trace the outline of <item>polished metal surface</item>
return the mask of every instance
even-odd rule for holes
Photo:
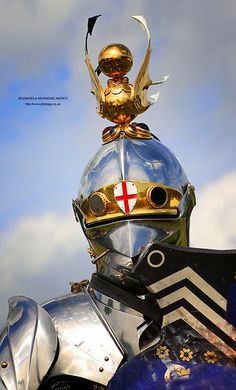
[[[53,323],[51,318],[43,308],[31,299],[23,297],[14,297],[9,300],[9,313],[6,326],[0,337],[0,375],[2,383],[0,381],[0,389],[17,390],[36,390],[47,373],[55,357],[57,348],[57,337]]]
[[[52,377],[58,375],[72,375],[90,380],[101,384],[106,385],[120,364],[123,358],[123,351],[106,322],[100,313],[86,289],[77,294],[72,294],[52,300],[43,304],[44,309],[48,311],[53,320],[58,335],[59,345],[59,353],[58,358],[49,376]]]
[[[0,390],[6,390],[7,389],[5,385],[4,384],[4,383],[0,377]]]
[[[120,138],[112,142],[102,146],[88,164],[82,177],[78,196],[78,200],[81,201],[86,198],[91,194],[103,187],[122,180],[141,180],[165,185],[174,189],[184,195],[188,181],[187,177],[180,163],[174,155],[166,146],[156,139],[146,139],[148,140]]]
[[[180,234],[182,219],[169,219],[164,221],[160,219],[139,219],[135,220],[127,220],[115,222],[97,227],[85,229],[87,237],[92,244],[93,248],[99,250],[97,246],[109,249],[125,256],[132,257],[139,255],[144,247],[151,242],[159,241],[171,242],[171,238],[175,242],[181,240],[177,238]],[[186,240],[184,236],[181,243],[186,245]]]
[[[137,311],[95,290],[91,290],[91,295],[98,308],[110,326],[120,343],[126,351],[128,360],[131,359],[138,354],[144,349],[154,345],[159,339],[159,331],[153,332],[153,337],[150,339],[146,338],[144,333],[147,328],[153,326],[152,321],[148,322],[144,319],[143,315]]]

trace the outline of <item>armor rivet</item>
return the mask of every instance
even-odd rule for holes
[[[105,361],[109,361],[109,357],[107,355],[104,359]]]
[[[1,367],[5,369],[6,367],[7,369],[8,363],[9,362],[4,361],[1,363]]]
[[[103,372],[104,370],[103,366],[102,368],[101,366],[99,369],[100,372]]]

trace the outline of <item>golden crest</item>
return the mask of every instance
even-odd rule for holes
[[[97,102],[97,110],[98,114],[112,122],[123,125],[124,129],[138,115],[144,112],[153,104],[157,101],[159,93],[151,96],[149,100],[147,93],[148,89],[151,85],[161,84],[167,80],[168,76],[164,77],[162,81],[152,82],[149,73],[149,64],[151,52],[150,35],[147,25],[146,19],[142,16],[133,16],[134,19],[139,22],[142,28],[146,31],[148,42],[145,56],[137,76],[135,80],[134,84],[129,83],[129,79],[125,76],[129,71],[133,64],[133,57],[131,52],[125,45],[118,43],[111,44],[104,47],[100,52],[98,60],[99,65],[95,71],[91,64],[87,44],[88,34],[92,34],[93,28],[98,16],[89,19],[85,48],[85,59],[90,75],[92,87],[92,93],[96,96]],[[98,76],[101,72],[110,78],[107,83],[107,87],[103,89]]]

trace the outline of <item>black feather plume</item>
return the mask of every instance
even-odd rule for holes
[[[88,39],[88,35],[90,35],[91,37],[93,29],[96,22],[97,18],[101,16],[102,15],[97,15],[93,17],[90,17],[88,20],[88,26],[85,42],[85,47],[86,53],[88,53],[88,49],[87,45]]]
[[[101,16],[102,15],[95,15],[97,16],[90,17],[88,20],[88,28],[87,33],[91,35],[92,35],[92,32],[97,19],[97,18]]]

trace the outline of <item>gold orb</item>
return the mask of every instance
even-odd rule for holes
[[[122,44],[115,43],[106,46],[102,49],[99,55],[98,60],[100,69],[102,73],[109,77],[115,78],[124,76],[131,68],[133,64],[133,57],[130,51],[126,46]]]

